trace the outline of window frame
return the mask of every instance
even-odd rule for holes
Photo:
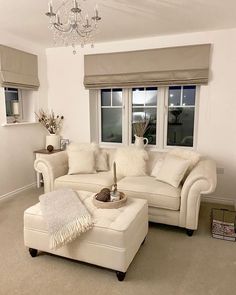
[[[114,148],[124,146],[133,146],[132,139],[132,87],[128,88],[116,87],[111,87],[105,88],[97,89],[97,99],[98,121],[98,144],[106,148],[109,147]],[[174,86],[174,85],[165,86],[161,86],[153,85],[148,87],[157,87],[157,103],[156,107],[157,111],[156,132],[156,145],[146,145],[149,150],[157,149],[160,150],[168,150],[176,148],[192,150],[196,150],[197,144],[198,125],[199,115],[199,106],[200,86],[192,84],[196,86],[195,99],[195,103],[194,110],[195,108],[194,120],[193,147],[183,146],[171,146],[167,145],[167,139],[168,117],[168,95],[169,87]],[[106,142],[102,142],[101,113],[102,106],[101,103],[101,89],[122,89],[122,130],[122,143]],[[140,88],[148,88],[145,86],[140,86]],[[180,85],[183,87],[184,85]]]
[[[24,120],[23,119],[23,104],[22,93],[21,89],[13,87],[4,87],[4,93],[5,107],[6,105],[6,92],[10,92],[7,90],[5,90],[9,88],[16,89],[18,93],[19,110],[20,113],[17,119],[20,121]],[[9,123],[13,123],[15,119],[16,118],[12,115],[13,116],[7,116],[7,110],[5,109],[6,122]]]
[[[132,143],[132,108],[133,110],[132,101],[133,93],[132,89],[137,87],[132,87],[127,89],[129,93],[128,101],[129,103],[128,107],[129,109],[129,117],[128,128],[129,126],[128,141],[129,145],[134,146],[134,143]],[[143,87],[139,87],[145,89],[150,87],[154,87],[157,88],[157,102],[156,106],[140,106],[140,108],[156,108],[156,114],[158,117],[158,110],[159,98],[158,100],[159,94],[159,88],[156,86],[145,86]],[[156,140],[156,144],[148,144],[147,147],[150,148],[156,148],[158,143],[158,118],[156,121],[156,135],[157,133]],[[138,86],[137,88],[139,88]],[[139,108],[138,106],[137,108]]]
[[[98,121],[99,127],[98,125],[99,136],[98,138],[99,144],[106,146],[123,146],[126,144],[125,135],[125,130],[126,120],[124,113],[125,108],[124,97],[124,88],[113,87],[109,88],[111,87],[107,88],[103,88],[98,90],[98,96],[97,94],[98,100],[98,113],[99,111],[98,118],[99,123]],[[102,141],[102,127],[101,129],[102,123],[102,111],[101,113],[102,108],[115,108],[122,109],[122,142],[120,143],[110,142],[106,142]],[[101,99],[101,90],[104,89],[111,89],[111,91],[114,89],[122,89],[122,106],[102,106]]]
[[[168,92],[169,86],[167,87],[166,88],[164,100],[165,109],[164,126],[163,146],[163,149],[173,149],[178,148],[183,149],[181,148],[192,150],[196,150],[197,144],[197,136],[199,112],[199,96],[200,86],[196,85],[193,86],[196,86],[195,98],[194,113],[194,120],[193,139],[193,145],[192,147],[186,146],[175,146],[167,145],[168,122],[168,112],[169,108],[168,101]],[[181,103],[182,101],[182,97],[183,87],[186,85],[181,85],[182,89],[181,90]],[[193,106],[180,106],[178,107],[188,108]]]

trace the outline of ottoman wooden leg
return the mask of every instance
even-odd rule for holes
[[[124,272],[116,271],[116,274],[119,281],[123,281],[126,275],[126,272]]]
[[[194,231],[195,230],[190,229],[186,229],[186,232],[189,237],[191,237],[193,235]]]
[[[32,257],[36,257],[38,253],[38,250],[37,249],[29,248],[29,252]]]

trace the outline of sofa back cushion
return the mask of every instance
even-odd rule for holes
[[[71,142],[67,148],[67,153],[73,152],[84,151],[91,151],[94,153],[95,163],[95,167],[96,171],[109,171],[108,156],[107,152],[99,148],[98,144],[91,142],[93,143],[79,143]]]
[[[159,171],[156,176],[156,180],[162,181],[171,185],[177,188],[178,188],[186,173],[190,165],[190,161],[177,156],[168,154],[163,161],[163,163]]]
[[[79,150],[77,151],[68,151],[68,161],[69,169],[68,174],[71,174],[96,173],[95,164],[95,155],[93,151],[91,150]]]
[[[146,162],[148,158],[148,153],[143,149],[139,149],[135,147],[126,147],[122,148],[118,148],[115,154],[115,158],[114,159],[116,163],[117,175],[120,176],[141,176],[146,175]]]
[[[148,158],[146,161],[146,174],[150,175],[152,170],[155,165],[157,160],[160,159],[164,159],[167,153],[166,152],[152,151],[147,151],[148,157]],[[108,160],[109,170],[111,170],[115,157],[115,156],[117,149],[118,148],[103,148],[100,150],[105,151],[106,151],[108,155]]]

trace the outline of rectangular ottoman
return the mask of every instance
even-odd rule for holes
[[[122,281],[129,266],[143,241],[144,241],[148,231],[148,208],[147,201],[142,199],[128,198],[127,203],[122,207],[118,209],[99,209],[94,206],[92,201],[94,193],[83,191],[78,191],[80,198],[90,212],[93,217],[94,223],[94,227],[86,233],[84,233],[74,241],[56,250],[49,249],[49,237],[46,223],[41,212],[39,203],[27,209],[24,213],[24,240],[25,246],[29,247],[29,251],[32,257],[37,256],[38,250],[73,259],[93,264],[115,270],[119,280]]]

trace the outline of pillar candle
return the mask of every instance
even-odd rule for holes
[[[118,183],[117,182],[116,171],[116,162],[114,162],[113,165],[113,170],[114,184]]]
[[[14,101],[13,103],[12,101],[12,111],[13,115],[19,115],[19,102],[18,101]]]

